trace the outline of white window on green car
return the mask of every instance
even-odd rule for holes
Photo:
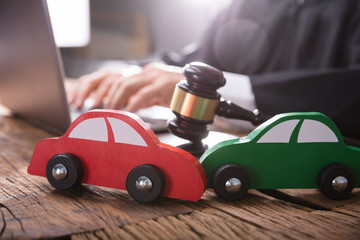
[[[257,142],[258,143],[288,143],[289,141],[293,131],[297,124],[298,124],[299,120],[295,119],[296,120],[289,120],[278,124],[265,133]]]
[[[87,119],[79,123],[72,131],[69,135],[69,138],[83,139],[90,140],[106,142],[108,141],[108,134],[105,119],[103,118],[90,118],[92,119]]]
[[[308,119],[303,122],[299,132],[298,138],[298,142],[300,143],[317,142],[338,142],[338,140],[334,132],[327,126],[321,122],[314,120],[310,120]]]
[[[116,118],[108,118],[109,121],[114,134],[115,142],[118,143],[122,143],[141,146],[147,146],[146,142],[144,140],[140,134],[128,124],[121,120]]]

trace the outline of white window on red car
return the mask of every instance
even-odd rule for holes
[[[338,140],[334,132],[327,126],[321,122],[314,120],[305,119],[300,129],[298,137],[298,143],[317,142],[338,142]]]
[[[300,121],[295,119],[296,120],[290,120],[280,123],[272,128],[263,135],[257,142],[258,143],[288,143],[290,140],[290,138],[294,129],[298,123]]]
[[[114,134],[115,142],[118,143],[122,143],[141,146],[147,146],[146,142],[144,140],[140,134],[128,124],[125,122],[119,119],[115,118],[108,118],[109,121]]]
[[[87,119],[79,123],[72,131],[69,135],[69,138],[73,138],[90,140],[106,142],[108,141],[108,135],[106,123],[104,118],[90,118],[92,119]]]

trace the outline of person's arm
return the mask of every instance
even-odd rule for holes
[[[360,65],[356,65],[348,68],[344,68],[316,70],[292,70],[267,73],[255,75],[250,75],[250,79],[257,107],[265,113],[270,115],[274,115],[278,113],[300,111],[316,111],[321,112],[333,119],[340,129],[343,135],[355,138],[360,139],[360,129],[359,125],[360,119]]]

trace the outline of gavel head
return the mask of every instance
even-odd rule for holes
[[[176,86],[170,106],[175,116],[168,124],[168,128],[171,133],[177,136],[191,141],[192,142],[201,142],[202,139],[206,138],[208,134],[207,125],[212,123],[214,119],[216,110],[220,101],[221,96],[217,91],[217,89],[225,85],[226,82],[222,72],[215,68],[203,63],[197,62],[187,64],[184,68],[185,80],[180,81]]]

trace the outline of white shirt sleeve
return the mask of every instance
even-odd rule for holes
[[[255,98],[252,89],[249,76],[245,75],[238,74],[226,72],[223,72],[226,82],[225,86],[219,89],[219,93],[221,94],[224,99],[229,100],[238,105],[246,109],[251,110],[256,108],[255,102]]]
[[[243,108],[247,109],[251,111],[256,108],[255,99],[251,86],[250,79],[247,75],[235,74],[236,73],[223,72],[226,82],[225,86],[219,89],[218,91],[222,96],[225,100],[230,100],[237,105]],[[229,119],[222,117],[216,117],[214,124],[221,128],[231,129],[233,131],[248,131],[253,129],[254,127],[250,122],[241,120],[237,120]]]

